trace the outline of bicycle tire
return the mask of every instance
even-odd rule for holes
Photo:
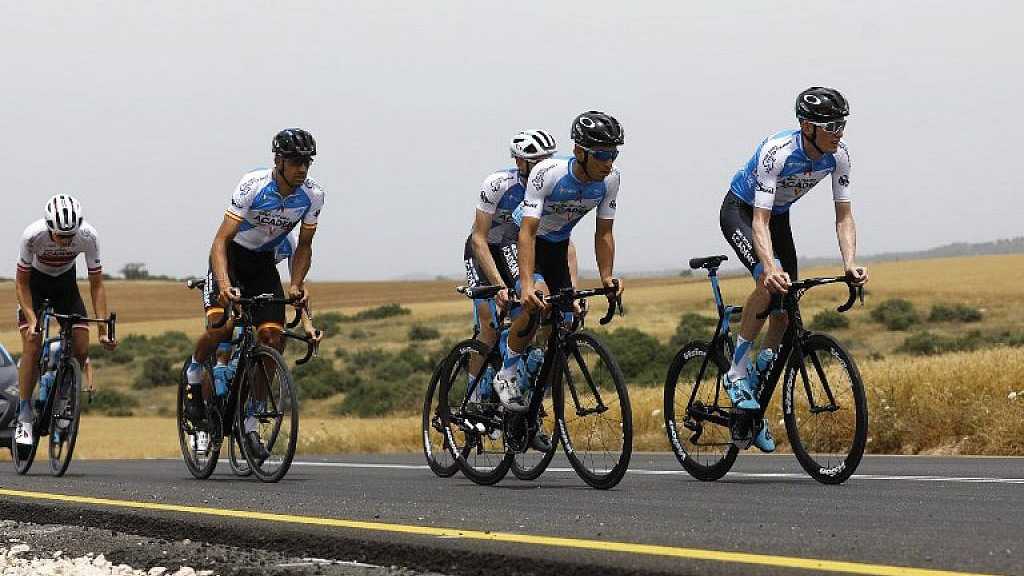
[[[459,464],[447,449],[445,444],[446,438],[442,426],[440,397],[441,389],[439,382],[442,370],[448,358],[458,350],[456,346],[436,366],[427,387],[422,412],[421,427],[423,450],[428,465],[434,474],[442,478],[447,478],[456,474],[459,470]],[[435,398],[437,402],[435,409]]]
[[[575,333],[565,337],[561,353],[556,359],[555,374],[552,388],[557,427],[564,452],[577,475],[593,488],[610,489],[619,483],[628,469],[632,448],[632,426],[631,409],[628,392],[622,372],[614,358],[604,345],[592,335],[585,333]],[[594,428],[596,419],[588,419],[586,426],[576,424],[580,419],[566,420],[566,388],[574,389],[577,385],[576,380],[585,380],[590,390],[603,394],[600,404],[605,406],[605,412],[594,412],[581,415],[578,410],[589,410],[588,406],[577,406],[573,399],[576,416],[596,415],[601,417],[597,424],[603,428],[599,432]],[[600,469],[595,465],[595,457],[589,451],[595,433],[611,438],[617,435],[621,442],[617,456],[607,449],[598,451],[594,454],[613,454],[612,459],[602,458],[604,464],[612,464]],[[605,367],[596,369],[592,365],[588,367],[581,348],[588,348],[595,353]],[[582,440],[581,434],[587,427],[591,428],[585,442],[574,442],[571,436],[575,433]],[[615,394],[615,400],[605,405],[604,401],[612,390]],[[579,369],[581,378],[573,378],[573,366]],[[588,450],[583,457],[579,449],[585,446]],[[602,416],[608,411],[612,411],[609,417]],[[595,410],[598,405],[595,393]]]
[[[273,425],[259,434],[265,441],[265,447],[271,456],[262,462],[246,447],[242,446],[242,452],[253,474],[262,482],[273,483],[280,481],[287,473],[293,460],[297,444],[299,420],[299,412],[298,401],[290,372],[284,359],[276,349],[263,345],[256,345],[253,349],[251,358],[246,367],[239,391],[235,425],[237,430],[245,430],[246,409],[248,396],[253,388],[252,378],[261,371],[266,376],[266,371],[261,368],[263,361],[269,361],[275,366],[276,384],[267,387],[268,397],[263,410],[252,416],[261,424],[267,424],[269,419],[273,417]],[[275,453],[274,449],[281,446],[282,432],[285,434],[282,452]],[[272,469],[267,463],[275,464]],[[287,416],[288,422],[283,422]]]
[[[720,398],[727,399],[719,385],[724,376],[718,363],[710,359],[707,364],[705,376],[712,375],[713,379],[704,386],[697,382],[697,373],[708,353],[709,343],[692,340],[679,350],[670,366],[665,382],[663,410],[666,434],[673,452],[684,469],[694,478],[704,481],[715,481],[726,475],[736,460],[739,450],[732,442],[729,428],[707,421],[697,422],[687,413],[694,387],[706,391],[696,413],[721,413],[716,401]],[[699,431],[698,440],[709,430],[713,432],[715,441],[705,444],[693,443],[694,436]],[[719,447],[715,453],[703,451],[705,446]],[[715,388],[714,394],[709,394],[708,385],[714,383]],[[679,414],[677,403],[684,413]],[[684,382],[689,382],[688,386],[680,386]],[[688,372],[693,371],[692,377]]]
[[[512,462],[511,471],[516,478],[523,481],[533,481],[540,477],[550,464],[558,449],[558,435],[554,425],[550,426],[545,430],[543,422],[540,427],[550,438],[551,448],[545,452],[539,453],[531,449],[525,452],[520,452],[515,454]],[[551,399],[550,405],[546,407],[542,404],[546,413],[548,421],[553,423],[554,417],[553,396],[551,392],[551,386],[545,386],[545,399]]]
[[[253,474],[252,470],[249,466],[242,452],[243,449],[237,429],[231,435],[229,445],[229,462],[230,468],[233,474],[240,477],[247,477]]]
[[[449,452],[456,461],[463,474],[473,482],[480,485],[492,485],[500,481],[509,472],[513,459],[513,454],[505,448],[503,436],[500,441],[500,451],[497,447],[499,440],[490,437],[491,432],[503,433],[502,427],[491,426],[490,431],[483,433],[466,429],[467,416],[450,410],[444,410],[441,416],[442,427],[446,436],[445,443]],[[490,349],[481,342],[470,339],[457,344],[443,364],[440,376],[441,392],[440,403],[444,406],[461,406],[465,392],[460,377],[469,362],[468,358],[475,353],[489,359]],[[483,421],[482,417],[474,420]]]
[[[54,397],[50,416],[48,449],[51,474],[57,477],[63,476],[70,464],[76,443],[81,414],[81,391],[82,373],[77,359],[69,358],[65,370],[61,373],[59,382],[54,382]],[[70,412],[61,404],[66,401],[70,403]],[[61,416],[56,415],[59,409]]]
[[[219,458],[220,442],[214,443],[214,438],[219,438],[221,434],[211,434],[211,429],[220,422],[219,411],[206,409],[207,420],[205,424],[206,431],[199,429],[185,416],[186,397],[188,386],[186,372],[191,360],[186,360],[182,368],[178,386],[176,414],[180,450],[187,469],[194,478],[202,480],[207,478],[213,473]],[[198,441],[196,437],[198,432],[204,432],[210,435],[206,452],[199,451],[197,445]],[[206,373],[204,377],[208,377],[212,380],[208,367],[204,365],[203,369]]]
[[[835,339],[825,334],[813,333],[804,338],[801,343],[805,370],[800,370],[801,358],[794,352],[787,367],[783,391],[783,411],[787,434],[795,456],[805,471],[818,482],[831,485],[844,483],[854,472],[860,463],[866,446],[868,430],[868,409],[862,380],[855,362]],[[825,389],[820,384],[825,381],[831,394],[830,405],[835,404],[835,409],[812,412],[810,401],[816,391],[810,381],[817,378],[819,397],[814,399],[814,406],[819,406]],[[822,434],[812,433],[812,423],[824,415],[822,421],[828,429]],[[846,384],[834,377],[847,375]],[[843,408],[853,408],[853,414]]]
[[[39,441],[39,430],[37,426],[34,426],[33,435],[33,443],[31,447],[27,448],[20,447],[16,442],[16,437],[12,434],[10,447],[15,468],[18,475],[24,475],[28,473],[34,461]]]

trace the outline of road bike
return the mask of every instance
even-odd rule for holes
[[[569,288],[543,298],[551,306],[551,314],[542,323],[550,326],[539,371],[525,384],[529,402],[526,412],[519,414],[499,409],[491,411],[481,410],[470,401],[484,371],[500,367],[500,353],[496,358],[489,353],[483,362],[477,357],[484,353],[481,346],[467,343],[450,356],[441,369],[440,416],[447,449],[465,476],[478,484],[489,485],[500,481],[512,466],[517,454],[525,454],[554,413],[554,433],[542,459],[545,468],[553,455],[556,435],[573,469],[591,487],[608,490],[618,484],[628,467],[632,448],[632,422],[628,392],[622,372],[607,348],[593,335],[581,331],[584,315],[573,313],[574,303],[594,296],[615,294],[617,286],[579,291]],[[620,298],[610,298],[607,314],[601,319],[601,324],[607,324],[621,307]],[[477,298],[496,293],[501,287],[473,288],[471,297]],[[540,319],[534,314],[524,334],[532,333]],[[550,408],[543,408],[550,395]]]
[[[23,475],[28,472],[34,460],[40,438],[47,435],[50,470],[54,476],[62,476],[69,468],[79,429],[82,406],[81,400],[82,368],[72,353],[73,326],[90,323],[105,324],[109,340],[115,340],[116,314],[111,312],[106,319],[84,317],[77,314],[57,314],[48,301],[44,301],[41,314],[34,329],[42,335],[41,355],[38,359],[40,380],[36,387],[37,398],[32,404],[41,406],[33,427],[33,442],[31,446],[19,445],[12,439],[12,454],[17,473]],[[47,350],[54,341],[59,342],[60,350],[55,361],[55,366],[49,365]],[[51,319],[59,321],[60,329],[56,338],[50,338],[49,333]],[[48,370],[55,373],[51,383],[47,386],[44,396],[41,383]]]
[[[262,294],[249,298],[239,298],[233,304],[232,311],[238,335],[229,342],[236,348],[237,367],[224,396],[213,394],[211,365],[203,366],[204,413],[195,417],[188,414],[188,400],[189,388],[186,373],[190,360],[185,360],[178,389],[177,414],[179,444],[187,469],[197,479],[206,479],[214,472],[224,438],[230,439],[229,452],[233,472],[238,475],[254,474],[262,482],[277,482],[285,476],[293,459],[297,443],[299,418],[298,399],[290,372],[280,352],[259,342],[252,319],[260,307],[276,304],[294,305],[296,298],[279,298],[272,294]],[[281,334],[286,338],[304,342],[307,348],[305,356],[296,361],[297,366],[306,363],[318,353],[318,341],[308,336],[285,331]],[[259,441],[251,447],[245,432],[247,419]],[[286,326],[293,329],[301,320],[300,314],[309,312],[297,306],[294,319]],[[226,312],[211,328],[215,329],[225,326],[229,316]],[[190,280],[186,285],[190,288],[203,288],[205,280]]]
[[[789,443],[802,468],[814,479],[825,484],[841,484],[853,474],[863,455],[868,433],[868,414],[863,382],[853,358],[832,336],[804,329],[799,306],[800,299],[810,288],[835,283],[846,283],[849,293],[847,301],[837,309],[840,313],[849,310],[858,298],[863,302],[863,289],[846,276],[813,278],[794,282],[782,299],[781,307],[789,316],[789,323],[776,358],[764,371],[757,374],[760,385],[756,396],[761,409],[750,412],[733,408],[724,387],[734,348],[730,333],[730,321],[741,314],[743,307],[726,305],[720,292],[717,270],[726,257],[721,255],[689,260],[690,269],[707,269],[719,318],[712,340],[689,342],[676,354],[668,372],[664,392],[664,415],[666,432],[673,451],[685,470],[699,480],[712,481],[723,477],[733,465],[739,450],[749,447],[764,421],[765,409],[769,406],[777,384],[782,381],[782,411]],[[770,311],[764,311],[757,317],[766,318]]]

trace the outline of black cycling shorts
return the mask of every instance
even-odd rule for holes
[[[76,269],[73,265],[69,270],[57,276],[50,276],[32,267],[30,274],[29,284],[32,300],[32,307],[38,319],[41,315],[44,301],[49,301],[53,308],[54,312],[61,314],[76,314],[84,317],[88,315],[78,287],[76,277]],[[19,305],[17,312],[17,318],[19,330],[28,327],[27,321]],[[89,328],[87,323],[75,324],[76,328]]]
[[[568,258],[569,240],[552,242],[537,238],[535,242],[535,258],[534,262],[535,268],[534,272],[541,275],[548,288],[550,294],[555,294],[562,289],[572,287]]]
[[[756,279],[759,275],[762,267],[754,248],[752,226],[753,208],[728,191],[723,202],[720,213],[720,225],[724,236],[741,261]],[[779,261],[783,269],[793,282],[798,279],[798,261],[790,225],[789,212],[772,215],[769,222],[769,229],[775,258]]]
[[[284,293],[273,252],[258,252],[250,250],[234,242],[229,242],[227,253],[227,263],[229,278],[233,286],[239,289],[241,296],[249,298],[266,293],[274,294],[278,298],[284,298]],[[254,326],[258,327],[267,323],[274,323],[283,327],[285,323],[285,305],[280,303],[262,305],[251,320]],[[219,312],[224,310],[218,301],[219,290],[211,264],[203,291],[203,303],[208,315],[215,311]]]
[[[509,243],[504,245],[488,244],[489,249],[503,283],[514,290],[519,277],[518,270],[518,252],[516,243]],[[464,262],[468,287],[474,287],[490,285],[489,279],[478,262],[475,256],[472,243],[471,237],[466,240],[464,251]]]

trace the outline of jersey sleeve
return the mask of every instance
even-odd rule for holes
[[[598,207],[597,214],[597,218],[601,219],[610,220],[614,219],[617,206],[617,196],[619,188],[620,178],[620,173],[618,169],[613,169],[613,172],[605,179],[606,190],[605,195]]]
[[[477,205],[477,209],[488,214],[494,214],[501,199],[508,188],[508,174],[499,172],[490,175],[483,181],[479,195],[479,201]]]
[[[851,167],[850,155],[846,145],[840,142],[839,148],[835,154],[836,167],[832,174],[832,189],[834,202],[839,203],[847,203],[851,201],[850,171]]]
[[[83,224],[83,228],[88,227],[86,230],[87,232],[84,253],[86,260],[86,264],[89,275],[102,274],[102,266],[97,232],[91,225]]]
[[[247,173],[240,181],[232,195],[230,203],[225,213],[226,216],[240,222],[244,221],[247,216],[253,200],[259,188],[257,184],[259,177]]]
[[[302,219],[302,228],[315,229],[318,223],[318,219],[324,204],[325,194],[323,190],[317,183],[307,180],[310,199],[310,205]]]
[[[23,233],[22,237],[19,243],[19,257],[17,265],[18,270],[26,272],[31,270],[33,259],[33,246],[35,239],[35,234],[33,233],[32,226],[29,226]]]
[[[763,209],[772,210],[774,206],[777,183],[785,164],[788,154],[783,150],[790,142],[780,143],[767,141],[761,148],[758,154],[754,175],[755,180],[754,191],[754,207]]]
[[[546,199],[551,193],[558,180],[553,173],[553,169],[559,164],[557,160],[546,160],[536,165],[531,171],[528,179],[524,198],[521,205],[522,211],[522,217],[527,217],[539,219],[543,213],[544,203]]]

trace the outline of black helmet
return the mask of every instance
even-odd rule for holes
[[[312,135],[303,129],[295,128],[289,128],[281,131],[275,135],[272,145],[272,152],[276,155],[280,155],[285,158],[292,158],[311,157],[316,155],[316,143]]]
[[[577,116],[573,123],[571,131],[571,137],[573,141],[584,147],[601,146],[616,146],[624,144],[624,133],[622,127],[614,117],[599,111],[588,111]]]
[[[823,87],[812,87],[803,91],[798,95],[795,106],[795,112],[798,119],[814,122],[827,122],[841,120],[849,115],[849,104],[843,95],[834,89]]]

